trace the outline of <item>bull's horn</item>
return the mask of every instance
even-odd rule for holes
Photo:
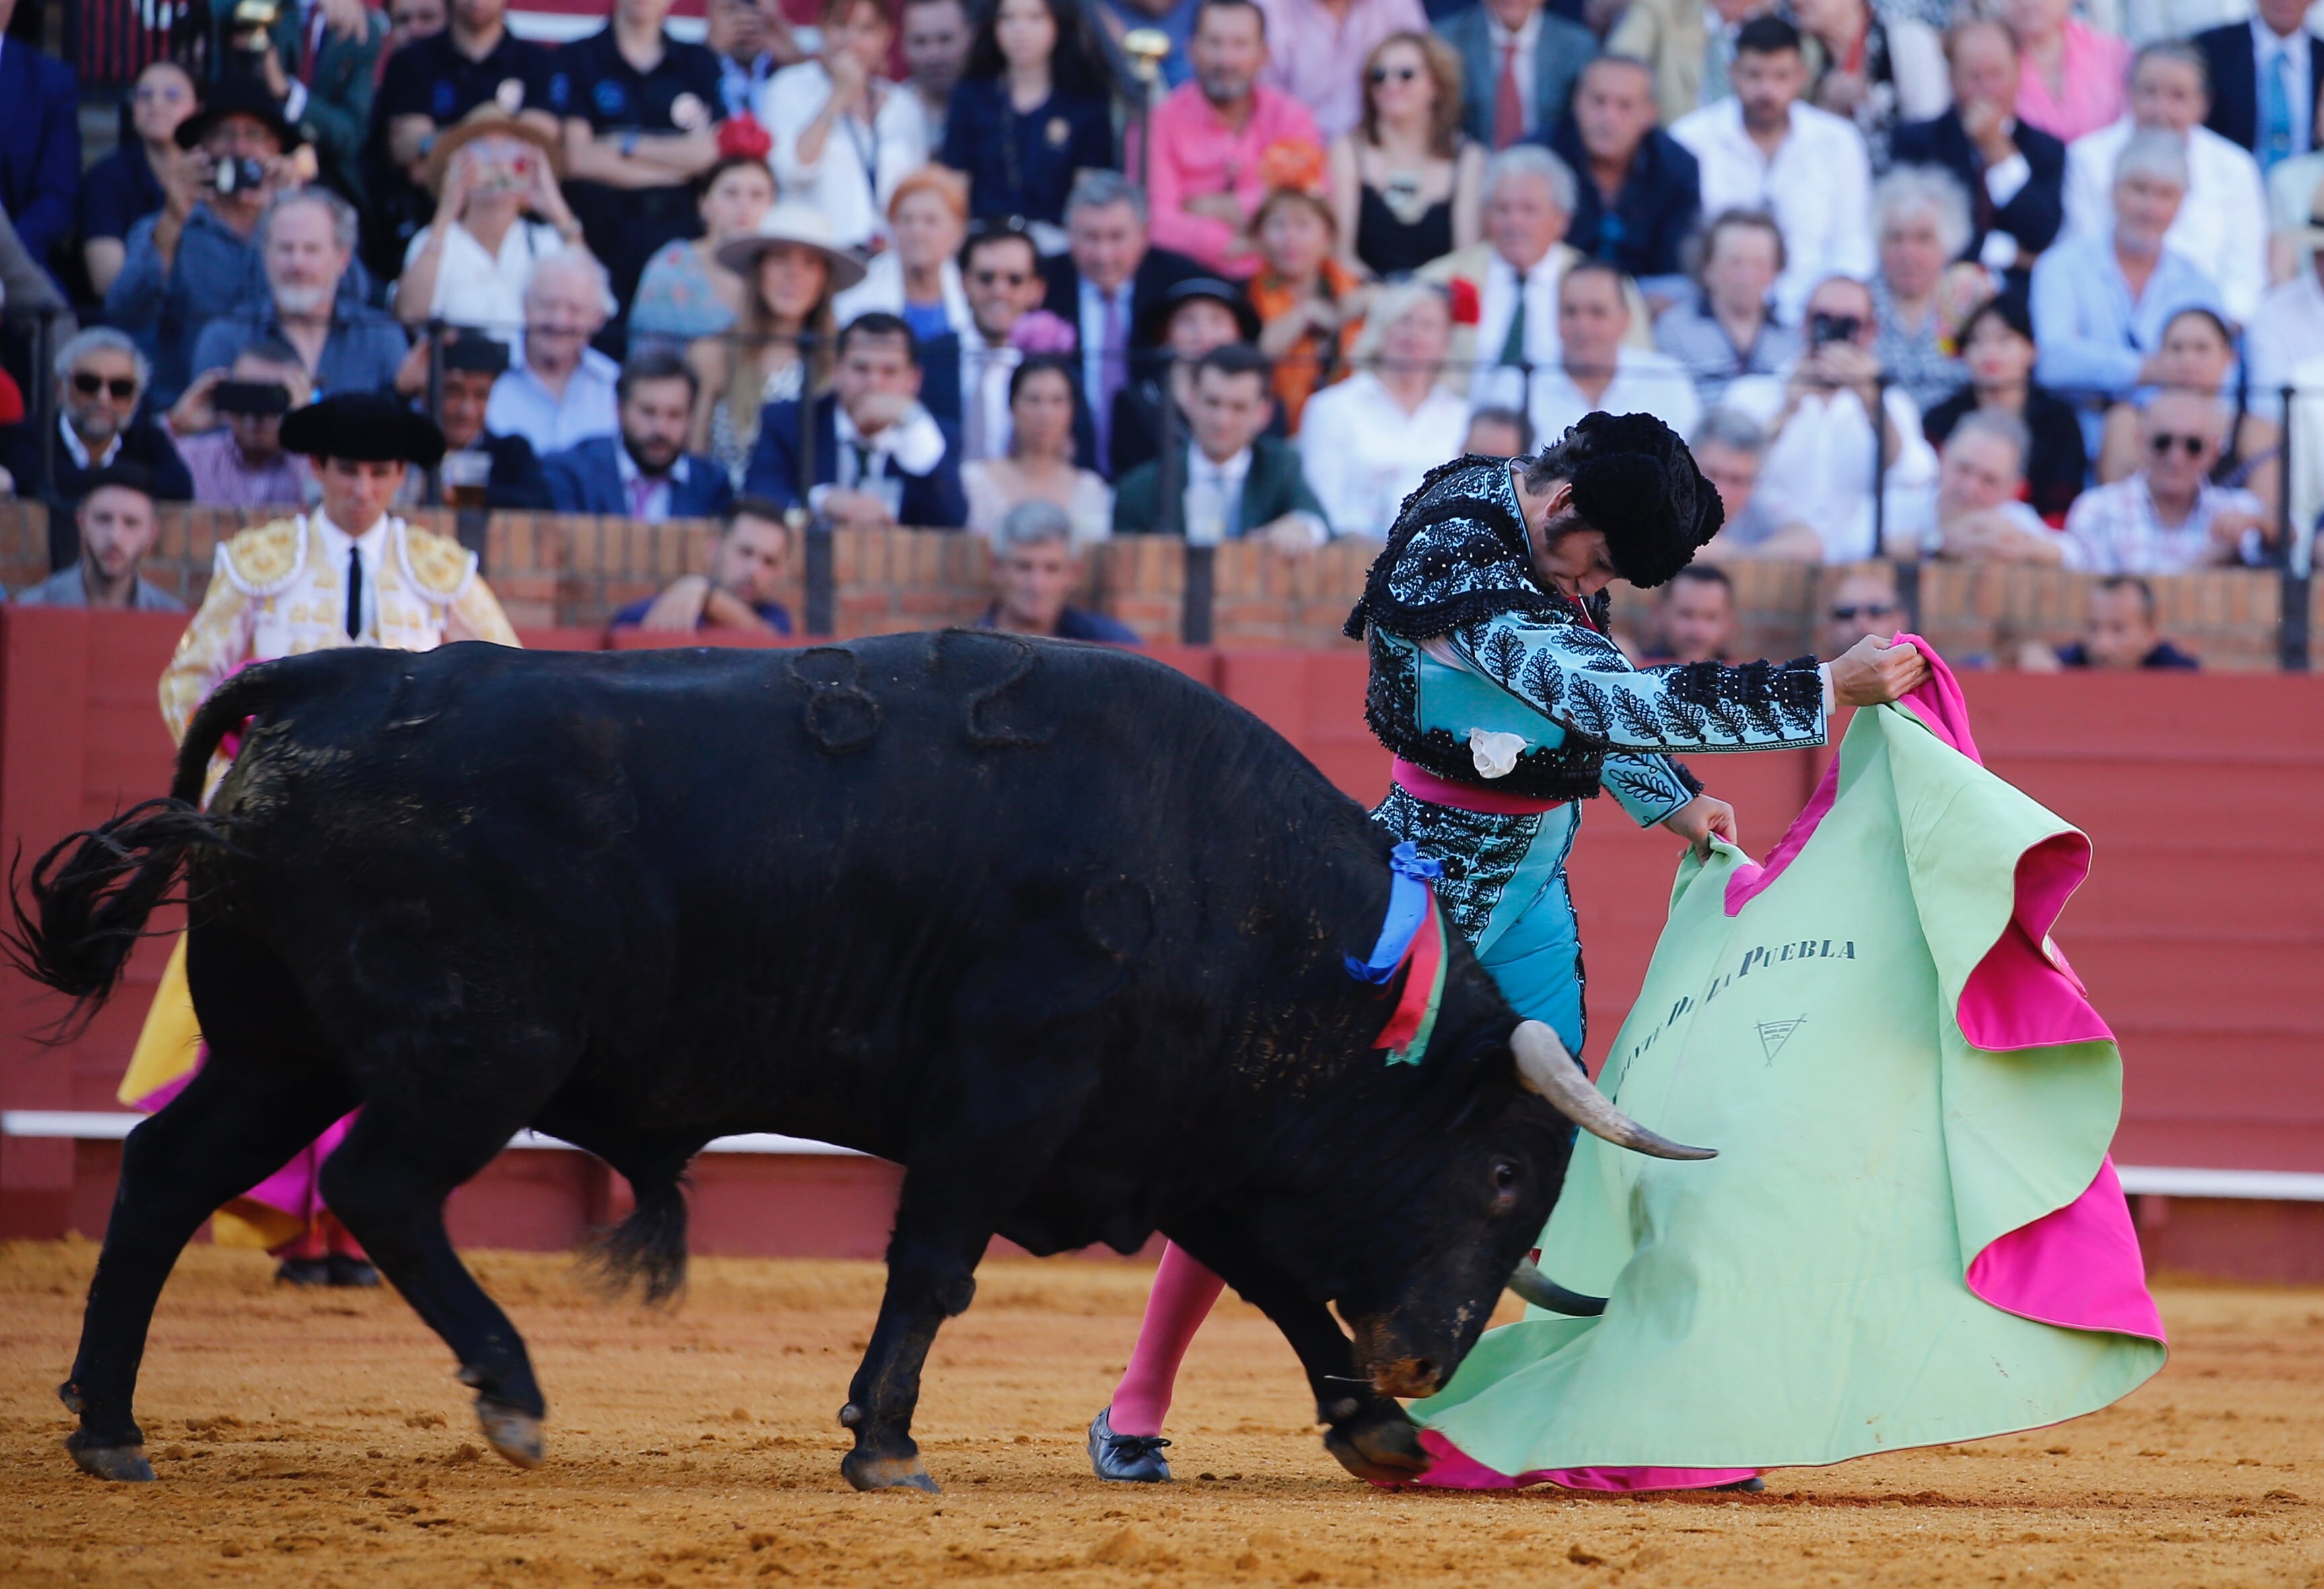
[[[1552,1280],[1533,1262],[1526,1260],[1519,1263],[1508,1282],[1508,1289],[1533,1306],[1570,1316],[1592,1317],[1603,1316],[1608,1298],[1588,1296],[1569,1290]]]
[[[1516,1026],[1509,1040],[1520,1079],[1528,1089],[1543,1096],[1576,1124],[1605,1141],[1649,1155],[1670,1159],[1696,1160],[1716,1158],[1716,1150],[1678,1144],[1645,1128],[1617,1109],[1591,1085],[1554,1030],[1539,1021],[1524,1020]]]

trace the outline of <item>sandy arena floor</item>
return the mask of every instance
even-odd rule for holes
[[[802,1584],[1237,1584],[2324,1585],[2324,1293],[2176,1287],[2163,1294],[2178,1353],[2163,1376],[2120,1407],[2048,1432],[1771,1476],[1765,1496],[1647,1500],[1377,1493],[1346,1477],[1319,1448],[1291,1353],[1255,1311],[1225,1305],[1193,1351],[1174,1422],[1176,1486],[1102,1486],[1088,1473],[1081,1431],[1124,1361],[1148,1271],[1126,1263],[989,1263],[975,1307],[942,1336],[932,1363],[918,1430],[944,1496],[852,1494],[839,1480],[837,1410],[875,1308],[880,1272],[864,1263],[699,1261],[688,1298],[672,1313],[595,1302],[560,1258],[484,1253],[475,1266],[527,1334],[551,1400],[549,1465],[525,1474],[484,1452],[445,1351],[392,1294],[281,1293],[259,1254],[191,1249],[161,1302],[139,1406],[161,1483],[114,1488],[77,1475],[58,1444],[69,1426],[51,1391],[69,1364],[93,1247],[0,1246],[0,1584],[578,1585],[790,1580]]]

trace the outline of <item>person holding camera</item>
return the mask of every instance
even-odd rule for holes
[[[1883,521],[1892,531],[1904,522],[1904,507],[1924,497],[1935,483],[1938,459],[1925,439],[1918,408],[1888,377],[1873,350],[1878,330],[1871,290],[1861,281],[1834,274],[1815,284],[1805,304],[1806,351],[1775,376],[1746,376],[1729,386],[1723,402],[1757,420],[1772,434],[1755,494],[1780,529],[1754,548],[1755,555],[1831,565],[1881,556],[1877,526]],[[1885,513],[1875,513],[1875,477],[1884,496]]]
[[[198,377],[166,417],[168,425],[192,481],[193,500],[198,505],[242,507],[297,504],[307,501],[312,479],[306,459],[283,449],[280,433],[284,415],[310,401],[312,383],[295,350],[279,340],[264,338],[245,347],[228,367],[209,369]]]
[[[134,223],[128,233],[123,266],[105,298],[105,319],[129,333],[153,363],[152,399],[162,407],[174,403],[191,378],[193,345],[206,325],[234,311],[264,286],[255,238],[262,215],[274,194],[300,185],[311,173],[311,154],[271,96],[258,83],[229,79],[216,86],[202,109],[179,125],[172,137],[182,155],[157,171],[165,192],[162,209]]]
[[[281,106],[283,115],[315,151],[323,177],[359,204],[364,198],[360,155],[369,130],[382,57],[389,30],[389,19],[360,0],[234,0],[211,8],[224,46],[214,52],[215,76],[256,83]]]
[[[483,329],[512,347],[522,329],[524,296],[536,263],[554,254],[583,246],[583,229],[558,187],[562,145],[538,126],[486,102],[436,141],[424,165],[430,191],[438,197],[434,219],[411,240],[392,303],[398,319],[415,329],[433,321]]]

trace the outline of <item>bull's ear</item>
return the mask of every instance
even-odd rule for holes
[[[1681,1145],[1644,1128],[1611,1104],[1589,1081],[1554,1031],[1540,1021],[1526,1020],[1516,1025],[1509,1040],[1519,1081],[1584,1130],[1618,1145],[1658,1158],[1684,1160],[1716,1158],[1716,1150]]]

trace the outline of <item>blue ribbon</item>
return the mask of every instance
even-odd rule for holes
[[[1422,853],[1409,841],[1396,845],[1389,855],[1392,873],[1391,894],[1380,934],[1368,961],[1346,955],[1343,961],[1351,978],[1377,985],[1388,984],[1404,961],[1426,918],[1429,898],[1428,882],[1443,876],[1441,862]]]

